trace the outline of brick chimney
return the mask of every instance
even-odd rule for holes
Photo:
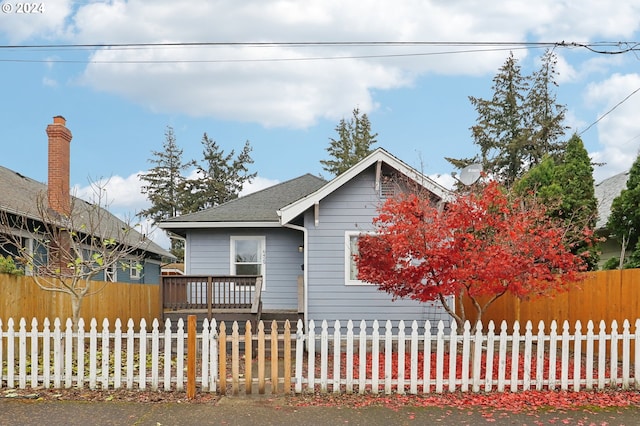
[[[66,122],[65,118],[61,116],[57,116],[53,118],[53,124],[49,124],[46,129],[48,137],[48,198],[49,208],[65,216],[69,216],[71,207],[70,186],[70,144],[72,137],[70,130],[65,126]]]

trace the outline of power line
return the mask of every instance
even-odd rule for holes
[[[172,60],[82,60],[46,59],[0,59],[0,62],[25,63],[80,63],[84,64],[88,63],[95,64],[160,64],[183,63],[231,63],[254,62],[292,62],[309,61],[330,60],[363,59],[395,58],[406,57],[416,57],[459,54],[466,53],[475,53],[525,49],[530,49],[530,47],[505,48],[481,49],[468,49],[462,50],[419,53],[364,55],[332,56],[306,57],[300,58],[271,58],[249,59],[216,59],[186,60],[182,59]]]
[[[308,41],[304,42],[299,42],[171,42],[149,43],[110,43],[88,44],[45,44],[23,45],[0,45],[0,49],[72,49],[123,48],[186,47],[214,47],[218,46],[229,47],[297,47],[352,46],[442,46],[514,46],[547,47],[557,46],[559,42],[494,42],[458,41]]]
[[[595,121],[589,125],[589,126],[579,133],[579,136],[583,134],[599,122],[608,115],[625,102],[632,96],[638,92],[639,90],[640,92],[640,87],[639,87],[611,108],[605,113],[602,115]]]
[[[306,42],[182,42],[71,44],[0,45],[0,51],[58,51],[81,50],[130,50],[168,48],[247,47],[270,48],[278,47],[297,48],[350,47],[390,47],[394,48],[405,47],[468,47],[472,49],[450,50],[431,52],[329,56],[311,56],[300,58],[287,57],[250,59],[148,60],[135,59],[131,60],[77,60],[48,58],[44,59],[0,59],[3,63],[48,63],[139,64],[204,63],[281,62],[357,59],[370,59],[431,56],[540,48],[585,48],[596,53],[619,54],[640,49],[640,42],[595,42],[591,43],[573,42],[519,42],[433,41],[310,41]]]

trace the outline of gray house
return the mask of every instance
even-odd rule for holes
[[[179,312],[187,308],[198,308],[217,318],[225,313],[223,295],[249,287],[251,300],[237,304],[238,296],[231,297],[235,307],[243,306],[267,320],[277,313],[289,313],[309,321],[327,320],[331,326],[335,320],[374,321],[404,321],[449,320],[448,314],[436,304],[420,303],[409,300],[393,300],[392,296],[378,290],[376,286],[358,281],[352,256],[359,234],[373,230],[372,220],[382,202],[396,192],[410,188],[424,191],[436,201],[446,200],[449,191],[383,149],[377,149],[353,167],[329,182],[308,174],[203,211],[174,218],[161,223],[160,227],[185,239],[185,277],[169,278],[164,287],[164,312]],[[249,276],[254,281],[240,285],[238,276]],[[218,286],[226,281],[224,290]]]

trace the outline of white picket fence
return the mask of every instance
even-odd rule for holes
[[[640,320],[636,320],[633,332],[629,322],[625,320],[621,331],[615,321],[608,327],[601,321],[596,328],[590,320],[584,330],[578,321],[572,331],[565,321],[560,331],[555,321],[546,329],[542,321],[535,330],[529,321],[522,330],[517,322],[510,332],[504,322],[498,331],[492,322],[484,329],[479,323],[474,331],[468,322],[460,334],[454,324],[449,329],[440,321],[433,330],[429,321],[420,326],[414,320],[406,330],[402,320],[395,327],[388,321],[382,326],[376,321],[369,326],[362,320],[357,327],[349,320],[345,327],[337,321],[330,325],[323,320],[318,328],[313,320],[305,332],[302,321],[298,321],[295,333],[287,325],[283,331],[272,322],[270,334],[262,322],[254,332],[240,333],[236,322],[228,332],[224,322],[219,325],[214,321],[206,322],[197,334],[197,385],[202,392],[253,392],[256,385],[260,392],[341,392],[402,393],[518,391],[533,389],[640,389]],[[64,325],[57,319],[52,323],[45,319],[41,327],[32,319],[30,329],[22,318],[17,326],[11,318],[5,326],[0,321],[0,388],[57,388],[86,387],[94,389],[184,390],[187,379],[186,363],[187,331],[181,319],[174,330],[168,319],[161,331],[158,320],[153,321],[150,332],[144,319],[136,330],[132,320],[128,321],[126,331],[118,319],[112,329],[105,319],[100,330],[96,321],[92,320],[88,331],[81,320],[75,332],[69,319]],[[267,366],[271,364],[271,375],[267,377]]]

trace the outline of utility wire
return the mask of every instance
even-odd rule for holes
[[[625,102],[632,96],[638,92],[639,90],[640,92],[640,87],[639,87],[611,108],[605,113],[602,115],[595,121],[589,125],[589,126],[579,133],[579,135],[582,135],[608,115]]]
[[[331,56],[292,58],[275,58],[243,59],[179,60],[75,60],[53,59],[0,59],[0,62],[27,63],[76,63],[107,64],[160,64],[183,63],[231,63],[254,62],[291,62],[310,61],[333,60],[358,59],[373,59],[390,58],[413,57],[445,55],[449,55],[465,53],[473,53],[490,52],[512,50],[530,49],[530,47],[519,47],[517,48],[470,49],[462,50],[421,53],[389,54],[369,55]]]
[[[200,60],[142,60],[138,59],[126,60],[73,60],[49,58],[45,59],[0,59],[0,62],[11,63],[66,63],[121,64],[155,64],[188,63],[278,62],[359,59],[392,58],[444,55],[539,48],[585,48],[596,53],[619,54],[640,49],[640,42],[595,42],[591,43],[573,42],[512,42],[436,41],[330,41],[326,42],[313,41],[309,42],[173,42],[151,43],[74,44],[0,45],[0,51],[57,51],[80,50],[123,50],[169,48],[181,47],[186,48],[223,47],[253,47],[268,48],[279,47],[300,48],[323,47],[423,47],[427,46],[452,47],[478,47],[473,49],[451,50],[435,52],[333,56],[324,56],[297,58],[224,59]]]

